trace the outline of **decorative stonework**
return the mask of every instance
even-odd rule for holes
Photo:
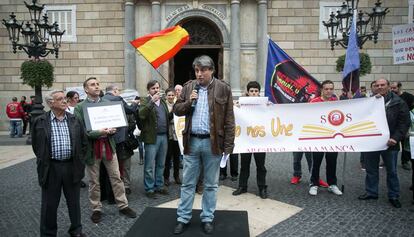
[[[165,19],[167,22],[171,20],[173,18],[181,13],[192,9],[192,7],[188,5],[166,5],[165,8],[165,15],[166,15]]]
[[[218,17],[222,20],[225,20],[226,18],[226,5],[222,4],[203,4],[202,6],[201,4],[201,9],[203,9],[210,12]]]
[[[194,19],[193,20],[186,22],[181,26],[188,31],[191,36],[190,39],[189,45],[221,45],[221,41],[217,31],[216,33],[213,26],[202,20]]]

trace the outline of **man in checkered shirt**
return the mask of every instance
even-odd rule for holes
[[[40,232],[41,236],[57,236],[57,210],[59,205],[62,189],[63,189],[67,204],[71,225],[68,232],[72,236],[87,236],[82,233],[80,202],[80,182],[84,176],[85,167],[81,160],[82,155],[86,153],[87,139],[81,122],[73,115],[65,111],[67,106],[66,98],[64,91],[58,90],[53,90],[47,95],[45,99],[51,110],[37,117],[33,123],[31,134],[32,134],[32,147],[37,159],[37,167],[39,183],[42,189]]]

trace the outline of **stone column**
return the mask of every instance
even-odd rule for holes
[[[124,40],[124,63],[125,67],[124,67],[125,89],[137,89],[136,86],[136,49],[128,42],[135,39],[135,9],[134,0],[125,0],[125,16],[124,21],[125,25],[124,30],[125,30],[124,35],[125,35]]]
[[[257,32],[257,46],[258,44],[257,53],[257,76],[256,80],[260,83],[263,84],[265,81],[265,75],[267,55],[267,39],[268,41],[267,32],[267,0],[257,0],[258,4],[257,25],[258,25]],[[266,86],[262,85],[263,89]]]
[[[231,0],[231,26],[230,30],[231,34],[230,39],[230,84],[232,89],[236,94],[240,93],[240,78],[241,80],[240,73],[240,0]]]
[[[152,6],[151,13],[151,32],[156,32],[161,30],[161,4],[160,0],[154,0],[152,1],[151,2]],[[162,82],[163,80],[159,74],[160,73],[157,73],[156,69],[151,69],[151,73],[152,77],[151,79],[155,79],[160,81],[162,83],[160,84],[161,86],[163,82]]]

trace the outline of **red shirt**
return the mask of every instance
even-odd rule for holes
[[[11,102],[7,104],[6,108],[6,112],[9,118],[12,119],[23,118],[25,114],[23,109],[20,103],[18,102]]]
[[[311,100],[310,103],[323,102],[331,101],[335,101],[339,100],[336,98],[338,97],[332,96],[326,100],[323,99],[322,96],[321,97],[317,97]]]

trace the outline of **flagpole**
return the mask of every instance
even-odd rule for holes
[[[160,77],[161,75],[161,79],[162,77],[167,84],[168,85],[169,85],[169,81],[166,79],[165,78],[158,70],[154,68],[147,58],[145,57],[140,53],[140,54],[142,57],[143,58],[150,64],[154,71],[155,70],[157,72]]]

